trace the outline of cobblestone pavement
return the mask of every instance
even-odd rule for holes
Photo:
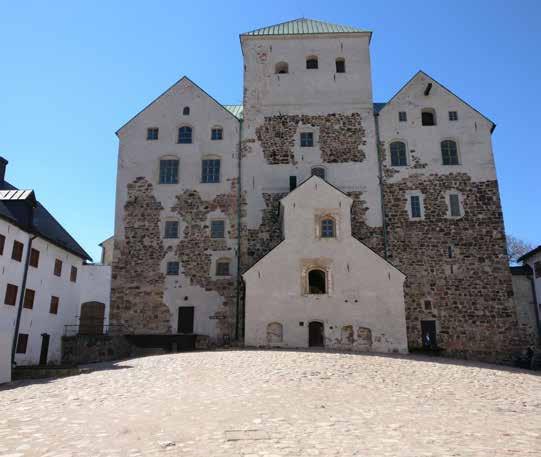
[[[145,456],[149,455],[218,457],[223,456],[259,457],[290,456],[541,456],[541,376],[537,373],[502,367],[418,356],[381,356],[322,352],[233,350],[229,351],[199,352],[144,357],[111,364],[100,364],[101,369],[91,373],[55,380],[18,382],[0,389],[0,457],[22,457],[29,456],[58,457]]]

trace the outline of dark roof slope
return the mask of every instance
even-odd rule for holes
[[[534,255],[540,252],[541,252],[541,245],[538,246],[525,254],[518,259],[519,262],[521,262]]]
[[[89,255],[46,209],[38,200],[34,210],[34,224],[35,232],[41,237],[83,259],[91,261],[92,259]],[[0,201],[0,217],[24,229],[25,225],[21,219],[21,214],[10,203],[10,201]],[[0,181],[0,190],[18,190],[13,186],[6,181]]]

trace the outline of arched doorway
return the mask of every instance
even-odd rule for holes
[[[315,321],[309,323],[309,347],[324,347],[324,328],[323,323]]]
[[[79,334],[84,335],[94,335],[103,334],[105,308],[105,304],[100,302],[92,301],[90,302],[86,302],[81,305],[81,309],[79,327]]]

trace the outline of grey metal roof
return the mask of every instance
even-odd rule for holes
[[[93,259],[89,255],[46,209],[45,207],[35,200],[34,193],[28,190],[19,190],[7,182],[0,180],[0,194],[5,197],[0,199],[0,217],[1,217],[16,225],[24,227],[20,207],[21,201],[28,200],[34,198],[33,204],[35,205],[33,222],[35,231],[39,236],[64,249],[82,258],[82,259],[91,261]]]
[[[297,19],[277,24],[261,28],[241,34],[243,35],[254,36],[287,35],[322,34],[347,33],[369,33],[368,31],[357,28],[351,26],[335,24],[306,18]]]
[[[243,119],[243,105],[223,105],[223,107],[236,117],[239,119]]]
[[[541,245],[538,246],[525,254],[518,259],[519,262],[523,261],[534,255],[541,252]]]

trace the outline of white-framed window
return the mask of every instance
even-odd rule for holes
[[[448,139],[447,140],[443,140],[440,144],[443,165],[459,165],[459,160],[458,147],[456,141]]]
[[[179,170],[179,160],[174,158],[164,158],[160,159],[159,166],[159,184],[178,184],[179,180],[178,178]]]
[[[168,261],[166,265],[166,275],[171,276],[179,276],[180,266],[178,261]]]
[[[423,220],[425,215],[424,208],[424,197],[421,192],[416,190],[406,191],[406,210],[408,214],[409,219],[413,221]]]
[[[314,136],[313,132],[301,132],[300,135],[300,146],[303,147],[313,147],[314,145]]]
[[[389,146],[391,158],[391,166],[407,166],[407,151],[406,144],[401,141],[393,141]]]

